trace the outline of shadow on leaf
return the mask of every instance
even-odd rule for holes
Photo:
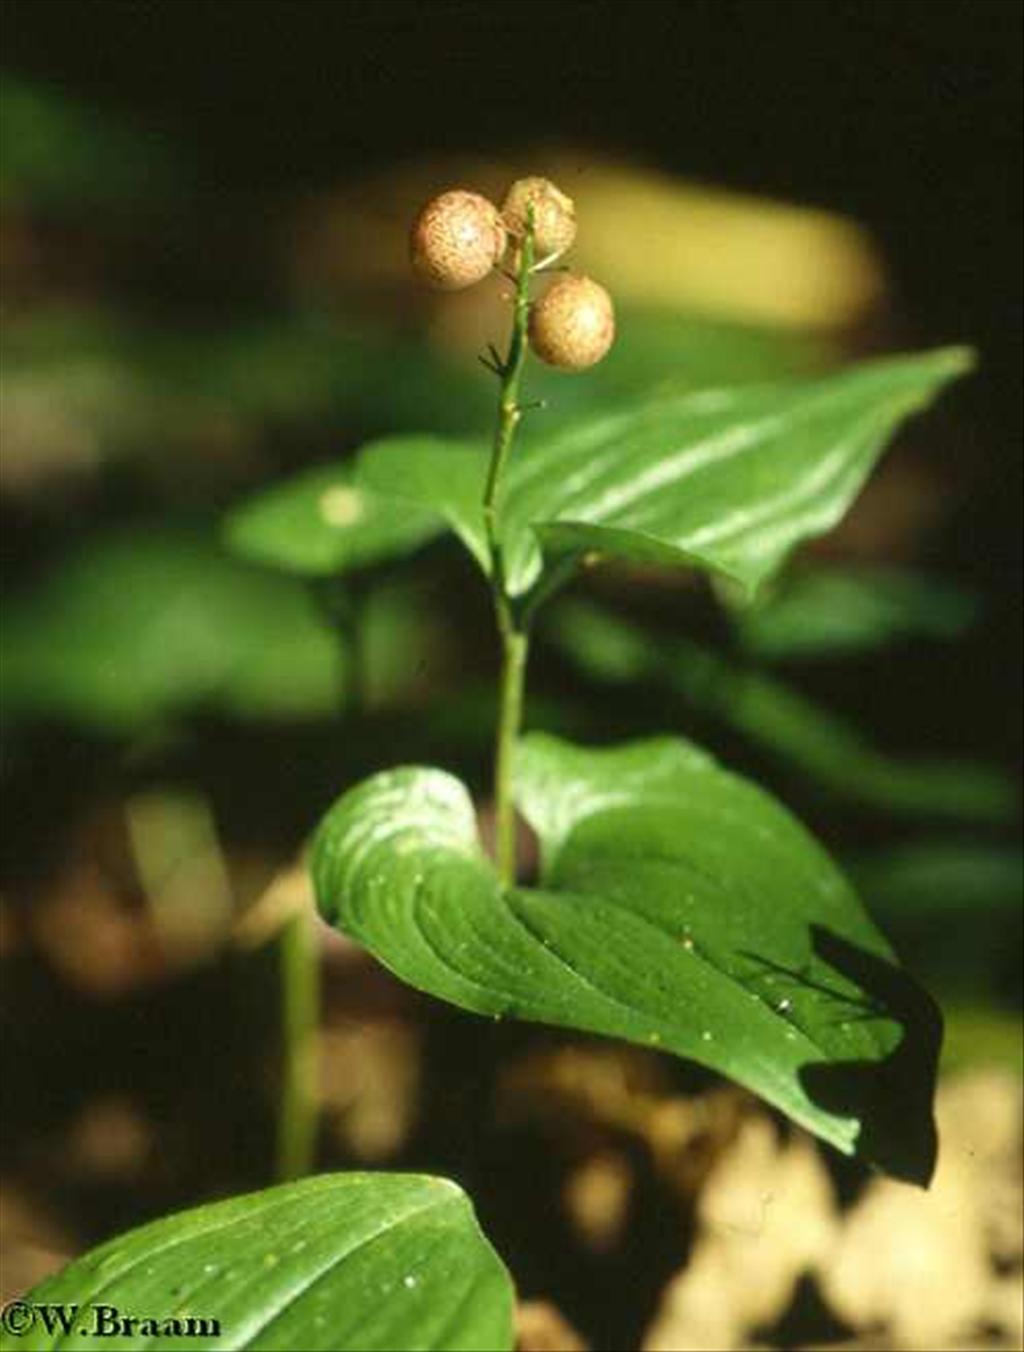
[[[941,1016],[933,1000],[895,966],[819,925],[811,925],[815,953],[858,986],[902,1028],[902,1039],[890,1055],[879,1061],[855,1061],[806,1065],[799,1074],[807,1095],[830,1112],[858,1118],[863,1124],[857,1152],[892,1176],[925,1187],[933,1175],[937,1152],[937,1136],[932,1106],[942,1028]]]

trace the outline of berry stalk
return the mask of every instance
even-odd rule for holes
[[[534,246],[532,220],[528,220],[521,247],[518,252],[512,331],[506,360],[497,369],[500,380],[499,407],[492,453],[483,499],[483,512],[492,565],[501,592],[504,597],[504,584],[500,574],[501,556],[498,528],[497,498],[501,479],[522,413],[519,397],[523,370],[527,356],[530,303],[530,283],[534,257]]]
[[[491,562],[491,583],[496,617],[502,643],[502,668],[494,768],[495,846],[497,872],[503,885],[513,885],[516,875],[515,811],[512,796],[512,763],[522,718],[524,686],[529,637],[516,618],[506,587],[499,528],[499,494],[501,481],[522,415],[520,390],[527,353],[530,306],[530,283],[534,258],[533,210],[528,209],[526,226],[518,252],[512,328],[506,360],[496,369],[500,380],[498,413],[491,459],[483,497],[483,515]]]

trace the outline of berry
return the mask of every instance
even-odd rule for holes
[[[611,298],[604,288],[585,276],[569,274],[556,280],[531,309],[529,328],[530,345],[537,356],[546,363],[564,370],[580,370],[588,368],[603,358],[611,346],[615,331],[614,311]]]
[[[576,232],[574,203],[549,180],[543,177],[531,176],[516,181],[509,189],[504,200],[502,211],[506,226],[512,235],[522,237],[526,230],[528,208],[533,208],[534,242],[534,255],[538,259],[560,256],[572,245]]]
[[[503,256],[506,245],[506,230],[497,208],[483,196],[463,189],[446,191],[428,203],[416,218],[411,235],[411,259],[414,270],[426,283],[443,290],[459,290],[477,283],[487,276]]]

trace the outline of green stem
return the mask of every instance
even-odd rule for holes
[[[507,357],[500,371],[500,390],[498,414],[491,459],[483,499],[483,515],[495,576],[495,584],[504,596],[498,526],[498,493],[502,476],[522,413],[519,396],[522,376],[528,350],[528,328],[530,297],[529,287],[534,255],[532,220],[521,243],[514,301],[513,325]]]
[[[282,1084],[278,1123],[277,1176],[282,1182],[308,1175],[313,1166],[317,1125],[317,1039],[319,1004],[319,972],[311,912],[301,907],[286,920],[279,937],[282,1026]]]
[[[318,1121],[317,1055],[320,988],[319,962],[312,914],[301,906],[286,918],[277,935],[281,1061],[281,1076],[277,1118],[276,1177],[281,1181],[290,1181],[311,1173],[314,1161]],[[363,592],[333,576],[314,584],[313,592],[348,659],[347,713],[358,713],[365,702],[364,670],[360,640],[364,601]]]
[[[314,580],[312,591],[319,608],[339,643],[345,665],[345,700],[349,714],[359,715],[369,703],[369,685],[366,668],[364,635],[368,593],[357,575],[349,575],[343,579],[336,574],[325,578]]]
[[[500,881],[505,886],[512,886],[516,880],[517,864],[515,815],[512,791],[512,770],[515,746],[518,737],[522,716],[526,666],[528,651],[528,634],[510,628],[503,633],[503,661],[495,762],[495,845],[497,869]]]
[[[491,562],[491,585],[497,623],[502,642],[502,668],[494,769],[495,847],[498,876],[504,887],[514,884],[517,870],[515,814],[512,793],[512,770],[514,751],[521,723],[529,635],[515,613],[507,591],[499,525],[499,495],[501,480],[523,412],[520,397],[521,380],[528,350],[528,329],[530,298],[530,282],[534,257],[533,222],[531,213],[519,251],[512,329],[507,356],[499,370],[500,386],[498,413],[490,464],[483,499],[483,515]]]

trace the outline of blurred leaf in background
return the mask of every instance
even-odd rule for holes
[[[126,457],[158,467],[168,456],[215,454],[225,477],[236,478],[272,429],[291,429],[294,436],[327,419],[339,427],[346,442],[369,433],[413,429],[452,434],[490,431],[494,390],[474,359],[389,333],[378,319],[281,314],[246,329],[218,331],[152,328],[94,309],[48,307],[6,322],[2,412],[4,491],[26,494],[56,473],[93,471],[107,458]],[[820,349],[797,339],[689,317],[627,311],[619,320],[630,336],[589,381],[575,384],[536,371],[536,397],[549,399],[543,423],[550,427],[570,420],[584,410],[609,406],[630,395],[655,389],[671,377],[676,388],[793,374],[821,362]]]
[[[239,560],[224,551],[211,531],[161,522],[148,527],[129,527],[98,533],[53,565],[42,579],[8,600],[0,645],[3,703],[8,720],[57,719],[108,732],[128,735],[172,715],[208,711],[248,720],[289,721],[333,718],[357,693],[362,703],[376,708],[406,702],[440,640],[436,620],[415,584],[377,578],[356,595],[335,585],[320,594],[304,582]]]
[[[877,750],[860,730],[773,675],[731,661],[711,648],[680,636],[650,632],[589,602],[573,599],[560,604],[544,632],[580,668],[600,680],[613,683],[641,681],[680,695],[680,710],[689,705],[743,735],[786,767],[792,767],[837,797],[908,818],[935,817],[998,823],[1011,820],[1017,800],[1013,782],[998,769],[974,762],[945,760],[938,757],[897,757]]]
[[[190,185],[185,159],[167,141],[68,95],[65,91],[5,72],[0,89],[0,205],[27,205],[59,212],[126,206],[134,210],[147,203],[168,203]]]
[[[756,657],[772,661],[831,657],[875,651],[898,641],[919,637],[951,641],[964,635],[979,617],[980,600],[962,587],[908,569],[818,566],[791,569],[779,584],[753,605],[738,605],[732,615],[742,647]]]
[[[914,955],[916,964],[926,965],[944,991],[962,1001],[983,1001],[992,997],[1019,1005],[1021,994],[1020,946],[1022,922],[1021,898],[1024,893],[1024,858],[1019,847],[985,840],[945,837],[913,840],[887,850],[852,855],[847,867],[898,948]]]
[[[411,552],[443,529],[443,522],[436,514],[376,494],[353,484],[351,474],[345,465],[315,467],[244,502],[230,513],[225,524],[225,537],[231,549],[241,556],[301,575],[327,576]]]
[[[215,489],[217,476],[230,481],[253,470],[269,433],[280,428],[307,435],[319,420],[336,420],[353,428],[403,426],[419,415],[426,424],[460,428],[479,424],[472,408],[486,402],[486,382],[412,343],[395,343],[370,324],[358,329],[319,317],[280,316],[258,326],[221,332],[149,327],[99,311],[48,308],[6,325],[3,383],[4,490],[23,497],[40,496],[54,475],[93,471],[106,460],[122,457],[149,467],[150,491],[173,489],[172,468],[184,458],[203,472],[200,483]]]
[[[36,587],[8,604],[3,633],[3,702],[7,714],[57,717],[116,732],[130,731],[156,719],[198,707],[216,708],[245,717],[305,717],[335,708],[344,687],[345,659],[310,597],[297,582],[247,566],[225,555],[204,532],[159,525],[99,535],[54,567]]]

